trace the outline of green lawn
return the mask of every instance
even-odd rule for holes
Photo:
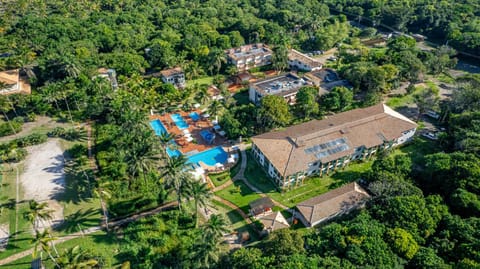
[[[57,198],[64,209],[63,213],[66,221],[52,232],[54,236],[59,236],[79,231],[100,224],[101,216],[100,207],[98,199],[91,198],[91,189],[94,185],[93,178],[87,164],[76,165],[72,162],[68,162],[65,168],[65,191]],[[19,186],[19,196],[18,215],[15,210],[16,188],[16,170],[6,164],[3,177],[0,194],[0,204],[5,206],[0,217],[0,224],[9,223],[10,234],[14,236],[9,242],[6,251],[0,253],[0,259],[22,251],[33,246],[30,242],[33,237],[31,229],[31,224],[23,217],[28,208],[28,201],[22,201],[23,195],[22,185]],[[86,145],[86,141],[78,142],[70,142],[61,140],[61,148],[66,149],[71,147],[76,143],[81,143]],[[19,174],[23,173],[23,165],[21,163],[17,165],[19,169]],[[17,235],[14,234],[17,227]],[[86,174],[90,178],[87,180]]]
[[[249,203],[255,200],[260,198],[260,195],[253,192],[241,181],[237,181],[225,189],[217,192],[215,194],[231,202],[236,205],[240,208],[247,214],[249,210]]]
[[[241,154],[237,154],[239,155],[239,159],[235,165],[235,166],[228,170],[223,172],[214,174],[210,174],[208,175],[215,187],[219,186],[225,183],[237,174],[240,168],[241,164]]]
[[[107,234],[104,232],[98,232],[93,234],[87,235],[81,238],[73,239],[57,245],[56,246],[60,254],[66,249],[79,245],[82,249],[87,249],[95,256],[99,256],[103,262],[103,268],[115,268],[119,263],[116,257],[119,249],[119,243],[115,236]],[[1,267],[7,269],[19,269],[30,268],[30,263],[32,259],[31,254],[10,264]],[[49,259],[44,259],[45,264],[46,268],[54,268],[52,263]],[[46,258],[47,255],[43,254],[44,258]]]
[[[445,83],[451,84],[455,83],[455,79],[447,73],[442,73],[437,76],[438,81]]]
[[[190,86],[192,86],[196,84],[201,85],[209,85],[213,84],[213,76],[206,76],[208,77],[204,77],[192,80],[188,80],[186,81],[187,87]]]
[[[306,179],[303,185],[293,189],[282,192],[278,190],[267,176],[263,170],[255,161],[249,152],[247,162],[247,168],[245,172],[245,176],[250,183],[258,188],[263,192],[273,199],[288,207],[293,207],[298,203],[336,188],[349,182],[355,181],[360,178],[362,174],[370,168],[372,161],[351,164],[344,169],[322,177],[315,177]]]
[[[385,103],[389,106],[394,109],[401,107],[404,107],[415,103],[414,95],[420,92],[423,88],[424,87],[416,87],[415,91],[412,93],[408,94],[398,97],[394,97],[388,98],[387,102]]]
[[[439,151],[440,149],[436,141],[429,140],[425,138],[420,136],[416,136],[412,142],[408,145],[396,149],[390,154],[393,156],[402,154],[406,154],[411,157],[413,162],[418,164],[423,163],[423,159],[426,155],[434,153]]]
[[[251,237],[251,240],[254,241],[258,240],[258,238],[257,234],[253,229],[242,217],[238,212],[217,201],[213,200],[212,202],[218,211],[226,216],[230,223],[229,228],[230,229],[239,233],[243,233],[244,231],[248,231]]]

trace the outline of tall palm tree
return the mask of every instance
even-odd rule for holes
[[[67,249],[62,255],[58,257],[57,261],[58,265],[58,268],[67,269],[74,269],[91,268],[99,263],[98,261],[90,257],[90,255],[87,251],[83,250],[77,245],[72,248]]]
[[[228,224],[225,218],[221,215],[217,214],[212,214],[206,224],[202,227],[204,240],[205,239],[212,238],[217,239],[222,237],[224,233],[225,233],[229,232],[228,227],[227,229]]]
[[[197,268],[208,268],[213,267],[218,260],[219,260],[220,244],[223,240],[222,239],[223,233],[229,232],[227,228],[226,229],[227,224],[224,218],[220,215],[211,215],[209,220],[207,222],[202,228],[201,236],[198,244],[196,244],[195,249],[193,253],[193,259]]]
[[[48,204],[46,202],[40,203],[34,200],[30,200],[29,203],[29,207],[27,212],[25,213],[24,217],[31,222],[32,225],[34,230],[37,230],[39,221],[44,221],[52,219],[52,216],[53,210],[52,210],[48,208]]]
[[[105,189],[101,187],[97,187],[99,188],[94,189],[94,195],[100,199],[100,203],[104,217],[107,231],[109,230],[108,213],[108,209],[107,204],[105,201],[111,198],[111,196],[110,192]]]
[[[176,193],[179,204],[178,204],[181,209],[181,203],[182,199],[185,195],[187,190],[189,189],[184,187],[186,186],[184,182],[190,179],[186,171],[185,172],[187,159],[184,155],[175,156],[167,159],[166,164],[163,168],[163,175],[165,179],[165,185]]]
[[[42,88],[41,94],[43,95],[43,98],[46,102],[51,103],[55,103],[57,110],[60,111],[60,106],[59,108],[58,100],[60,100],[61,99],[59,94],[54,87],[49,87],[49,85],[46,85],[48,86]]]
[[[134,177],[138,174],[140,174],[146,182],[146,175],[148,171],[150,171],[158,160],[158,153],[150,144],[146,139],[140,139],[131,145],[130,149],[126,150],[126,161],[130,175]]]
[[[1,110],[4,117],[7,121],[14,134],[16,134],[16,131],[11,122],[7,114],[8,111],[10,110],[7,98],[3,95],[0,95],[0,110]],[[2,89],[2,85],[0,85],[0,90]]]
[[[198,181],[193,181],[191,185],[189,186],[191,195],[194,200],[196,213],[195,214],[195,220],[196,218],[195,227],[199,226],[198,225],[198,213],[200,209],[200,205],[201,207],[205,208],[209,202],[212,195],[213,194],[209,191],[208,186],[206,183],[201,183]]]
[[[174,135],[170,133],[164,132],[162,133],[159,134],[161,135],[158,135],[162,149],[162,153],[165,157],[167,147],[169,142],[173,139],[174,139]]]
[[[58,267],[57,260],[53,257],[50,246],[56,238],[52,237],[50,233],[46,228],[45,230],[41,232],[37,230],[35,232],[35,236],[31,241],[34,245],[32,255],[34,259],[37,257],[38,251],[39,246],[42,252],[43,251],[47,254],[57,267]]]

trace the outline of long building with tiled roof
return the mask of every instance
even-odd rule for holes
[[[311,227],[337,216],[348,212],[356,208],[363,206],[370,196],[364,189],[355,182],[353,182],[300,203],[296,205],[299,214],[298,217],[306,227]]]
[[[277,185],[284,189],[301,184],[306,176],[321,175],[326,174],[340,167],[344,167],[352,160],[368,158],[381,148],[390,148],[404,143],[412,138],[417,128],[417,124],[384,104],[380,104],[371,107],[352,110],[330,116],[323,120],[314,120],[281,130],[265,133],[252,138],[252,147],[255,158]]]

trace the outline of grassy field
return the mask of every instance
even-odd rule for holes
[[[391,154],[393,156],[403,154],[405,154],[411,157],[413,162],[419,164],[423,162],[425,155],[431,154],[439,151],[440,149],[438,146],[436,141],[429,140],[425,138],[420,136],[416,136],[410,144],[400,148],[395,149]]]
[[[101,268],[115,268],[119,265],[119,261],[115,258],[119,250],[119,240],[114,235],[110,235],[104,232],[98,232],[93,234],[87,235],[81,238],[73,239],[57,245],[56,246],[60,254],[66,249],[79,245],[83,249],[87,249],[95,256],[99,257],[104,266]],[[7,269],[19,269],[30,268],[30,263],[33,258],[29,255],[10,264],[1,267]],[[49,259],[44,259],[45,268],[53,268],[53,264]],[[45,252],[42,257],[46,258]]]
[[[258,188],[263,192],[273,199],[288,207],[293,207],[298,203],[331,190],[339,187],[349,182],[355,181],[360,178],[362,174],[370,168],[372,161],[356,163],[352,163],[344,169],[322,177],[314,177],[306,179],[303,185],[293,189],[283,192],[278,190],[267,176],[263,170],[255,161],[249,152],[247,162],[247,168],[245,172],[245,176],[250,183]]]
[[[416,87],[415,91],[409,94],[404,95],[399,97],[392,97],[387,100],[386,104],[392,108],[394,109],[407,106],[415,103],[414,95],[420,92],[423,88],[424,87]]]
[[[193,80],[187,80],[186,82],[187,86],[192,86],[196,84],[201,85],[209,85],[213,84],[213,76],[206,76],[208,77],[204,77]]]
[[[246,213],[248,213],[249,209],[249,203],[255,200],[260,198],[260,195],[255,193],[247,187],[244,183],[240,181],[236,181],[236,182],[223,190],[216,192],[215,194],[231,202],[236,205]]]
[[[79,230],[99,225],[101,218],[100,205],[98,199],[91,198],[91,188],[93,188],[93,177],[89,169],[87,164],[79,164],[68,160],[65,169],[65,191],[57,199],[63,207],[63,211],[65,222],[52,232],[54,236],[59,236],[79,231]],[[8,165],[4,169],[0,195],[0,203],[4,208],[0,217],[0,224],[8,223],[10,232],[12,236],[5,252],[0,252],[0,259],[22,251],[31,247],[31,240],[33,236],[31,225],[24,217],[28,209],[28,201],[22,200],[24,196],[21,183],[19,183],[19,195],[18,214],[15,209],[17,172],[15,168]],[[61,145],[62,149],[69,149],[76,143],[78,143],[86,145],[86,141],[76,142],[72,142],[61,140]],[[17,165],[20,176],[23,171],[23,162]]]

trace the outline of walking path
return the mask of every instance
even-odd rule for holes
[[[125,224],[139,219],[157,214],[162,211],[168,209],[173,208],[178,206],[178,203],[175,201],[168,203],[164,204],[154,209],[136,214],[116,221],[111,222],[109,225],[111,227],[120,226]],[[69,240],[77,238],[82,237],[89,234],[94,233],[103,229],[105,225],[100,225],[102,226],[97,226],[61,237],[53,241],[52,240],[53,244],[57,244],[62,243]],[[0,260],[0,266],[5,265],[22,258],[32,254],[34,249],[33,248],[17,253],[8,257],[4,259]]]

